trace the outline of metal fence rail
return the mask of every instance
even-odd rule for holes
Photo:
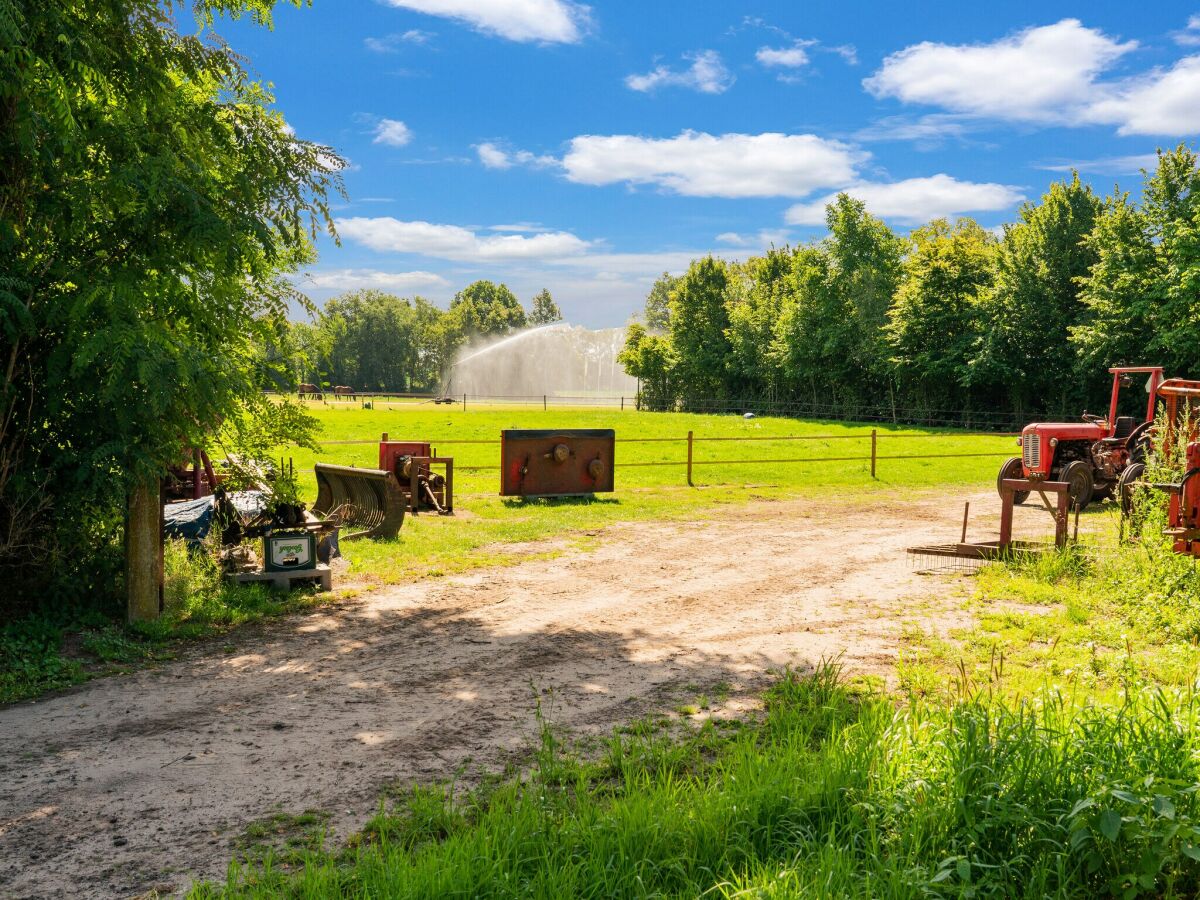
[[[925,434],[880,434],[877,428],[868,433],[853,435],[798,435],[696,436],[692,431],[678,437],[618,438],[618,443],[637,444],[665,443],[686,444],[686,458],[666,460],[619,462],[617,468],[668,467],[686,467],[686,484],[694,487],[694,468],[709,466],[776,465],[817,464],[835,462],[860,462],[869,464],[871,478],[877,478],[879,461],[895,460],[1005,457],[1014,455],[1012,451],[996,451],[951,453],[878,453],[879,438],[934,440],[948,438],[993,438],[1014,436],[1016,432],[941,432]],[[829,441],[833,440],[857,440],[870,442],[869,452],[861,455],[825,457],[797,457],[694,459],[694,450],[697,443],[784,441]],[[439,446],[461,445],[500,446],[500,439],[451,439],[432,441]],[[499,471],[501,467],[495,464],[459,464],[456,469],[463,472]],[[323,446],[374,445],[378,440],[357,439],[321,442]]]

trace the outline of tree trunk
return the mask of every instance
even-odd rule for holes
[[[162,509],[159,484],[156,479],[141,483],[133,489],[130,495],[126,528],[125,567],[127,594],[127,618],[130,623],[155,620],[162,610],[162,546],[161,525]]]

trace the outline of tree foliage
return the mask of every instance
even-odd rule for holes
[[[173,25],[182,4],[149,0],[95,0],[86,4],[0,0],[0,330],[4,368],[0,385],[0,565],[34,561],[53,550],[52,532],[75,535],[84,544],[117,534],[124,493],[132,483],[157,476],[189,446],[202,446],[229,423],[272,414],[262,399],[261,344],[270,340],[291,302],[302,302],[285,274],[313,258],[312,238],[318,230],[332,230],[325,197],[336,188],[341,161],[330,149],[293,137],[266,88],[247,73],[240,58],[206,30],[218,15],[245,16],[269,26],[273,0],[208,0],[194,6],[202,31],[183,35]],[[55,515],[38,519],[36,498],[45,498]]]
[[[554,323],[562,320],[562,313],[548,289],[543,289],[534,296],[527,320],[531,326],[536,326]]]
[[[1163,363],[1172,374],[1200,374],[1200,169],[1195,152],[1182,146],[1159,154],[1157,169],[1147,175],[1140,202],[1120,192],[1102,200],[1076,176],[1051,185],[1043,197],[1022,207],[1018,221],[998,238],[969,219],[934,221],[901,238],[853,198],[841,194],[827,207],[828,236],[813,244],[773,250],[740,263],[698,259],[680,279],[664,274],[646,299],[646,324],[669,323],[669,335],[652,343],[645,327],[631,328],[624,362],[643,381],[643,401],[664,407],[768,399],[807,403],[820,410],[898,409],[932,419],[966,410],[1014,418],[1036,415],[1071,415],[1102,400],[1109,365]],[[670,316],[660,317],[665,297]]]

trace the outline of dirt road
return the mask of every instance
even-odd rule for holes
[[[771,667],[841,654],[849,671],[888,671],[905,622],[945,631],[965,616],[949,584],[910,572],[901,550],[921,538],[954,539],[962,496],[864,500],[844,518],[831,502],[757,502],[697,523],[637,523],[614,526],[601,533],[596,549],[513,567],[377,590],[333,610],[297,617],[241,633],[155,669],[95,682],[48,700],[0,709],[0,896],[129,896],[148,889],[183,890],[195,876],[220,876],[231,854],[231,841],[249,821],[277,811],[328,810],[337,835],[359,826],[375,809],[381,786],[389,782],[433,781],[450,775],[463,764],[495,766],[534,735],[533,698],[540,691],[553,720],[576,731],[601,730],[651,709],[671,708],[722,682],[732,685],[733,702],[750,695]],[[994,496],[979,494],[974,509],[994,509]]]

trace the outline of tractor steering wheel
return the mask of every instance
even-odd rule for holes
[[[1099,425],[1106,422],[1105,417],[1091,414],[1084,412],[1081,417],[1084,421]]]

